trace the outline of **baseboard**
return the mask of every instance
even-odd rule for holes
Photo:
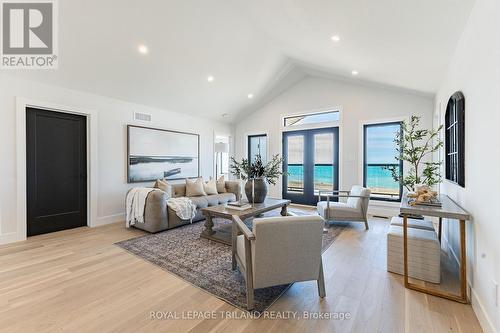
[[[477,317],[481,327],[485,333],[498,333],[491,321],[483,305],[476,292],[469,282],[468,285],[470,292],[471,305],[476,316]],[[444,233],[443,232],[442,243],[442,247],[448,250],[458,265],[460,264],[458,257],[453,249]]]
[[[485,333],[498,333],[494,326],[487,313],[475,290],[471,286],[471,303],[473,310],[477,317],[481,327]]]
[[[120,214],[116,214],[100,217],[98,217],[96,221],[93,223],[91,227],[96,227],[114,223],[119,222],[125,221],[125,213],[118,213]]]
[[[0,234],[0,245],[11,243],[19,241],[18,237],[17,232],[12,232],[10,233]]]

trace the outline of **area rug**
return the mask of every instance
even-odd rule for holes
[[[158,266],[167,271],[176,275],[190,283],[239,308],[246,311],[246,295],[245,282],[239,270],[231,271],[231,247],[220,243],[199,237],[204,227],[204,221],[199,222],[155,234],[150,234],[116,243],[120,247]],[[291,285],[282,285],[268,288],[257,289],[254,294],[255,306],[254,312],[261,313],[270,307]],[[323,252],[331,245],[344,228],[343,226],[328,226],[328,232],[323,234]],[[232,223],[223,219],[214,219],[215,226],[225,223]],[[311,214],[300,210],[290,209],[297,215],[306,215]],[[279,216],[279,210],[264,214],[264,216]],[[249,219],[244,222],[250,227],[252,221]]]

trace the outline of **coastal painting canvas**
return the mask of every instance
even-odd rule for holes
[[[128,125],[127,129],[128,137],[128,182],[131,183],[151,181],[162,178],[171,180],[175,179],[194,178],[199,176],[199,135],[195,134]]]

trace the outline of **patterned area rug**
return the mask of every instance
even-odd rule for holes
[[[220,243],[200,238],[200,234],[204,228],[204,221],[194,223],[155,234],[150,234],[116,243],[120,247],[182,278],[188,282],[241,309],[246,311],[246,292],[244,279],[238,270],[231,270],[231,247]],[[254,294],[255,304],[255,311],[259,313],[264,311],[271,306],[291,285],[283,285],[267,288],[257,289]],[[323,252],[331,245],[344,228],[343,226],[328,226],[328,233],[323,234]],[[311,214],[297,209],[288,209],[298,215],[307,215]],[[214,219],[215,226],[225,223],[232,223],[223,219]],[[264,216],[279,216],[279,210],[265,213]],[[251,227],[251,219],[250,219],[244,222]]]

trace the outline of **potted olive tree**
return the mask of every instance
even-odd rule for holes
[[[283,160],[278,154],[273,156],[271,160],[265,166],[260,155],[256,155],[255,160],[252,162],[245,158],[238,162],[232,156],[231,159],[230,172],[240,179],[247,181],[245,185],[245,193],[249,202],[258,203],[264,202],[268,191],[267,183],[274,185],[278,179],[283,173],[280,167],[282,166]]]
[[[440,171],[441,161],[433,162],[428,160],[428,156],[437,151],[444,145],[439,136],[442,126],[436,129],[422,129],[419,127],[420,117],[414,115],[407,121],[402,121],[402,131],[396,132],[394,140],[396,144],[397,154],[395,158],[398,162],[402,161],[410,166],[405,174],[396,166],[389,166],[384,168],[390,171],[394,180],[399,183],[410,193],[408,196],[413,196],[423,187],[427,186],[427,192],[435,185],[441,182],[441,175]]]

